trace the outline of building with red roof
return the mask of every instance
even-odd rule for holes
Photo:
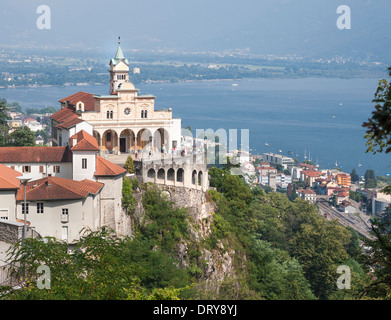
[[[306,185],[307,186],[311,188],[314,186],[315,182],[316,179],[321,177],[324,176],[325,176],[325,174],[321,172],[313,170],[302,170],[300,173],[300,180],[302,180]]]
[[[308,189],[300,189],[297,191],[300,197],[304,200],[309,202],[313,204],[316,203],[316,198],[317,200],[316,193],[314,190],[310,189],[306,188]]]
[[[114,58],[110,60],[110,95],[97,95],[81,91],[59,100],[62,108],[51,116],[52,126],[52,142],[54,146],[65,146],[69,138],[82,129],[95,137],[98,142],[99,150],[101,155],[106,153],[115,154],[130,153],[137,150],[146,149],[156,152],[164,150],[169,153],[181,145],[181,119],[173,117],[172,108],[155,110],[155,96],[147,94],[142,95],[129,80],[129,63],[123,54],[119,43],[117,52]]]
[[[28,226],[33,228],[42,236],[51,236],[69,242],[78,239],[80,230],[84,228],[95,230],[104,225],[116,230],[119,226],[117,219],[121,219],[122,209],[121,205],[123,176],[127,173],[124,168],[98,156],[99,150],[98,144],[95,138],[85,131],[81,130],[70,137],[68,145],[60,147],[6,147],[0,148],[0,219],[12,221],[24,221],[24,214],[26,210]],[[23,175],[30,178],[26,188],[26,208],[24,208],[24,187],[17,178]]]

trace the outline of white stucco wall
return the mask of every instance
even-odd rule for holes
[[[83,179],[95,180],[94,174],[96,170],[96,154],[98,154],[94,151],[73,151],[73,155],[72,166],[73,174],[72,179],[78,181],[85,180]],[[87,168],[83,170],[82,163],[82,159],[87,159]]]
[[[15,221],[16,215],[16,191],[14,190],[0,190],[0,212],[3,213],[7,211],[8,222],[9,221]]]
[[[80,238],[80,233],[83,228],[89,228],[94,231],[100,227],[100,210],[99,195],[95,196],[90,195],[86,199],[72,200],[42,201],[29,201],[29,212],[26,216],[27,221],[29,221],[31,226],[43,237],[48,236],[62,240],[62,227],[68,226],[68,242],[71,242]],[[23,220],[24,216],[22,213],[22,206],[23,200],[17,203],[17,218]],[[62,209],[68,209],[68,222],[62,222]],[[44,213],[37,213],[37,203],[44,203]]]
[[[14,170],[23,173],[22,166],[30,166],[32,171],[28,173],[26,172],[23,174],[30,176],[34,180],[40,179],[46,177],[50,174],[52,176],[63,178],[68,178],[68,179],[72,178],[72,162],[63,162],[59,163],[2,163],[10,168],[14,165]],[[53,166],[60,166],[60,172],[54,172]],[[44,172],[40,173],[40,166],[43,166],[43,171]]]

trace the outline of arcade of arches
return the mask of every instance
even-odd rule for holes
[[[166,153],[169,149],[169,133],[163,128],[159,128],[155,130],[152,130],[145,128],[137,130],[127,129],[120,130],[116,129],[98,130],[94,130],[94,136],[97,140],[101,153],[119,154],[139,152],[142,150],[146,152],[152,151],[153,153],[158,152]]]

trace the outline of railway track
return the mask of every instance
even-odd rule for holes
[[[322,201],[322,200],[317,203],[322,214],[327,213],[327,216],[332,219],[337,219],[341,225],[345,226],[346,227],[350,227],[358,232],[358,233],[367,238],[372,238],[372,237],[369,232],[370,228],[366,225],[362,223],[362,221],[359,222],[354,220],[340,212],[336,209],[332,208],[325,200]]]

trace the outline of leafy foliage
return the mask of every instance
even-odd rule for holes
[[[144,277],[147,273],[144,269],[144,265],[136,263],[129,255],[129,251],[134,247],[134,243],[128,238],[120,239],[111,231],[104,228],[96,232],[87,231],[76,244],[72,251],[68,251],[68,245],[53,238],[48,238],[44,241],[37,239],[27,239],[23,247],[19,244],[13,247],[10,253],[12,263],[21,267],[15,270],[15,276],[21,278],[25,277],[27,281],[25,286],[19,289],[4,288],[1,298],[6,299],[19,299],[23,300],[30,299],[34,300],[39,299],[83,300],[154,299],[160,298],[171,299],[177,299],[181,288],[175,288],[171,285],[164,287],[156,287],[148,288],[141,284],[148,283],[149,279]],[[36,282],[37,267],[43,263],[50,268],[50,289],[38,289]],[[161,270],[161,274],[165,275],[167,285],[171,278]],[[176,267],[169,260],[165,265],[172,268]],[[143,248],[142,252],[147,253]]]
[[[129,173],[134,173],[135,169],[133,160],[132,156],[128,156],[126,161],[125,164],[125,168],[128,172]]]
[[[375,154],[378,152],[383,152],[387,153],[391,152],[391,120],[390,122],[391,114],[391,87],[387,80],[383,79],[379,81],[379,84],[372,102],[376,104],[375,109],[372,113],[372,117],[368,121],[363,123],[363,127],[367,128],[365,137],[367,141],[367,151]],[[391,68],[389,68],[390,74],[391,76]]]

